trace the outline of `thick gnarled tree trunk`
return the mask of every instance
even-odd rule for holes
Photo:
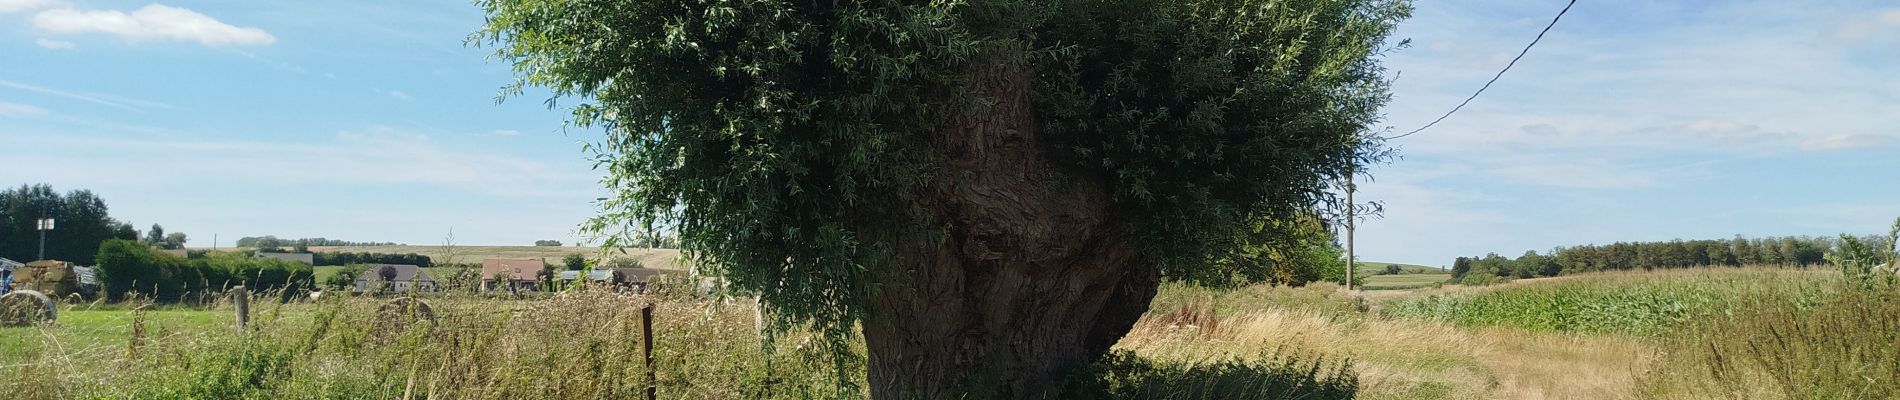
[[[870,354],[869,381],[875,399],[1037,398],[1068,370],[1101,355],[1130,329],[1152,300],[1159,276],[1153,268],[1147,268],[1125,222],[1118,218],[1101,178],[1061,175],[1044,154],[1028,97],[1033,74],[1024,65],[985,68],[973,73],[972,90],[991,102],[979,112],[951,120],[935,145],[952,165],[950,177],[924,193],[924,200],[950,228],[947,238],[898,245],[895,258],[903,270],[881,291],[864,329]]]

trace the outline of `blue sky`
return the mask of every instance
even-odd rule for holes
[[[464,38],[481,24],[481,12],[465,1],[327,2],[0,0],[0,88],[0,184],[47,182],[62,190],[88,188],[107,198],[114,215],[144,227],[156,222],[191,235],[193,247],[264,234],[437,244],[452,230],[460,244],[528,244],[538,239],[576,240],[572,227],[594,212],[590,199],[603,195],[578,145],[598,133],[562,129],[565,111],[546,109],[541,92],[495,104],[497,90],[512,79],[506,64],[486,60],[486,50],[464,46]],[[1617,241],[1877,232],[1900,213],[1900,162],[1894,155],[1900,117],[1900,5],[1845,1],[1795,5],[1785,2],[1675,2],[1583,0],[1518,67],[1466,109],[1431,130],[1395,142],[1404,157],[1371,170],[1375,180],[1361,183],[1360,199],[1384,202],[1385,215],[1362,223],[1358,234],[1361,259],[1446,264],[1452,257]],[[1541,29],[1564,1],[1421,1],[1397,34],[1414,42],[1385,61],[1398,78],[1386,122],[1401,132],[1427,123],[1484,82]]]

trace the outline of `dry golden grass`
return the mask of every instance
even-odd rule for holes
[[[1151,358],[1169,360],[1211,360],[1255,357],[1264,353],[1292,354],[1310,358],[1350,359],[1363,385],[1360,395],[1369,399],[1606,399],[1629,398],[1654,349],[1644,339],[1625,336],[1588,336],[1535,332],[1506,328],[1467,328],[1439,322],[1387,319],[1351,311],[1353,300],[1335,286],[1322,285],[1306,288],[1244,288],[1235,293],[1209,294],[1208,298],[1159,303],[1117,347]],[[1216,313],[1215,305],[1232,308],[1233,302],[1266,298],[1278,299]]]

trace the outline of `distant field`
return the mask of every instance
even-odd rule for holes
[[[414,253],[428,256],[437,263],[479,263],[488,258],[540,258],[554,264],[560,263],[562,257],[574,253],[580,253],[591,259],[630,257],[636,259],[649,268],[685,270],[686,266],[679,261],[679,250],[668,249],[626,248],[618,250],[608,250],[595,247],[551,246],[455,246],[452,251],[444,246],[434,245],[420,246],[411,245],[407,246],[314,246],[309,249],[314,252]]]
[[[1356,271],[1361,272],[1376,272],[1383,271],[1387,265],[1396,265],[1400,266],[1403,273],[1411,274],[1424,273],[1448,273],[1449,271],[1437,267],[1413,264],[1364,261],[1358,262]]]
[[[1426,288],[1449,280],[1452,275],[1441,273],[1408,273],[1395,275],[1367,275],[1362,290],[1404,290]]]
[[[1743,298],[1765,298],[1795,304],[1816,304],[1827,288],[1837,283],[1839,274],[1825,270],[1743,269],[1691,269],[1656,272],[1617,272],[1571,275],[1565,277],[1520,280],[1504,285],[1451,288],[1419,291],[1407,298],[1385,304],[1384,313],[1394,317],[1445,321],[1468,326],[1505,326],[1538,331],[1662,335],[1685,323],[1727,313],[1744,305]]]

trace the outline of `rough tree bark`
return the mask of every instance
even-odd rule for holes
[[[1153,268],[1145,268],[1127,225],[1117,217],[1105,183],[1099,178],[1061,173],[1043,153],[1028,95],[1033,79],[1029,67],[1019,64],[982,67],[972,72],[972,90],[990,102],[982,111],[950,120],[935,145],[952,167],[950,177],[923,192],[924,202],[951,228],[947,239],[900,244],[895,257],[901,269],[894,285],[884,286],[864,327],[869,355],[869,382],[874,399],[1037,398],[1068,370],[1101,355],[1130,329],[1154,296],[1159,277]]]

